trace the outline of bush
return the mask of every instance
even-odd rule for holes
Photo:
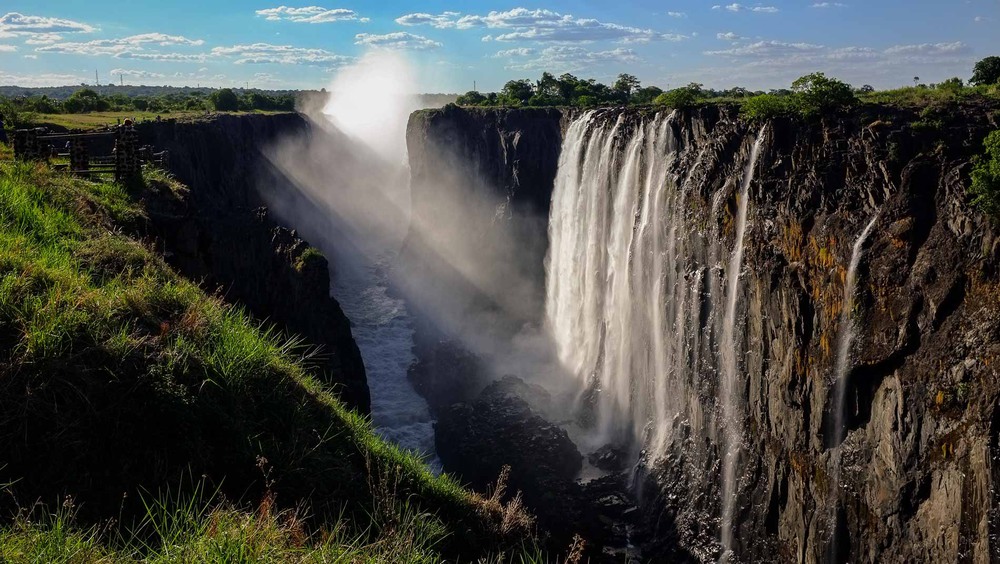
[[[981,85],[987,85],[1000,84],[1000,57],[996,56],[991,56],[983,59],[976,63],[973,76],[970,80],[970,83]]]
[[[696,104],[699,99],[699,93],[693,87],[683,87],[677,89],[671,90],[660,95],[654,100],[654,104],[664,106],[675,109],[681,109],[688,108]]]
[[[794,112],[792,101],[789,97],[772,94],[764,94],[752,97],[744,101],[741,107],[741,115],[746,119],[753,121],[765,121],[778,117],[788,115]]]
[[[973,160],[973,169],[971,175],[972,182],[968,193],[973,197],[972,204],[985,213],[996,218],[1000,218],[1000,131],[994,131],[984,140],[985,154],[977,157]]]
[[[841,109],[850,107],[857,103],[857,99],[851,86],[839,80],[826,77],[824,73],[815,73],[798,78],[792,85],[792,90],[795,94],[795,101],[799,111],[806,117],[832,113]]]
[[[470,91],[462,95],[458,96],[455,103],[460,106],[476,106],[480,105],[488,99],[477,91]]]
[[[239,107],[239,99],[233,90],[226,88],[213,92],[210,97],[210,101],[215,109],[218,111],[238,111]]]

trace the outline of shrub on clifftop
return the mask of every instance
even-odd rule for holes
[[[1000,131],[994,131],[984,140],[985,154],[978,157],[973,161],[974,168],[971,174],[972,182],[968,193],[973,196],[972,203],[984,212],[995,219],[1000,217]]]
[[[796,103],[801,113],[806,116],[814,116],[828,113],[852,106],[857,103],[857,99],[851,86],[837,79],[826,77],[824,73],[817,72],[801,77],[792,83],[792,90],[795,95]]]

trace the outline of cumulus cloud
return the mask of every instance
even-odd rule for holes
[[[13,52],[17,51],[17,47],[13,45],[1,44],[0,45],[0,52]]]
[[[80,32],[87,33],[96,31],[96,28],[87,24],[65,19],[37,16],[25,15],[15,12],[10,12],[0,17],[0,31],[20,33],[67,33]]]
[[[31,34],[25,41],[26,44],[31,45],[45,45],[54,43],[63,40],[63,36],[55,33],[39,33],[35,34]]]
[[[130,69],[116,68],[109,71],[109,74],[113,76],[122,76],[132,78],[165,78],[166,75],[159,73],[142,70]]]
[[[181,36],[158,33],[146,33],[120,38],[95,40],[84,42],[73,42],[51,43],[35,49],[39,52],[95,56],[103,55],[120,56],[129,56],[133,58],[143,58],[140,54],[154,58],[159,55],[172,55],[145,51],[145,46],[149,45],[166,46],[198,46],[203,45],[204,41],[199,39],[195,40]]]
[[[762,13],[775,13],[779,12],[779,9],[773,6],[765,6],[759,5],[751,6],[747,6],[737,3],[733,3],[728,5],[716,5],[712,6],[712,10],[726,10],[732,12],[741,12],[746,11]]]
[[[497,52],[496,57],[510,59],[505,69],[521,71],[532,71],[543,70],[557,73],[587,70],[599,65],[608,63],[619,64],[640,62],[640,59],[633,50],[624,48],[600,51],[591,51],[581,47],[565,45],[549,46],[541,51],[514,49]]]
[[[743,37],[733,32],[727,32],[723,33],[721,32],[716,34],[717,39],[733,42],[739,41],[743,39]]]
[[[435,41],[419,35],[416,35],[405,32],[395,32],[386,34],[373,34],[363,33],[355,36],[355,44],[370,47],[390,49],[425,50],[438,48],[443,45],[439,42]]]
[[[707,51],[704,54],[712,56],[750,57],[769,57],[782,56],[792,54],[811,53],[820,52],[825,48],[821,45],[817,45],[805,43],[788,43],[776,41],[760,41],[757,42],[725,50]]]
[[[536,52],[536,50],[532,48],[523,47],[517,48],[499,51],[493,55],[493,58],[500,58],[523,57],[533,56]]]
[[[408,14],[395,19],[396,23],[407,26],[429,25],[436,28],[443,29],[457,27],[457,20],[462,15],[458,12],[444,12],[443,14],[437,15],[433,15],[425,13],[418,13]]]
[[[149,52],[124,52],[116,55],[116,58],[168,62],[202,63],[208,59],[207,55],[202,53],[192,54]]]
[[[275,8],[256,10],[256,15],[271,21],[286,21],[300,23],[310,23],[314,24],[347,21],[358,21],[364,23],[370,19],[361,17],[354,10],[344,9],[329,9],[318,6],[295,8],[282,5]]]
[[[294,47],[289,45],[276,45],[265,43],[256,43],[244,45],[235,45],[228,47],[216,47],[212,49],[212,55],[217,56],[235,57],[235,64],[263,64],[267,63],[322,66],[327,67],[338,67],[353,61],[351,57],[340,55],[323,49]]]
[[[78,84],[87,79],[86,76],[67,74],[44,73],[29,75],[18,75],[6,73],[0,70],[0,84],[9,84],[30,87],[59,86],[69,84]]]
[[[483,41],[516,41],[521,40],[545,42],[590,42],[606,40],[627,43],[636,43],[654,41],[679,41],[687,38],[681,34],[665,33],[586,18],[580,18],[544,9],[515,8],[507,11],[492,11],[485,15],[465,15],[455,12],[447,12],[437,15],[422,13],[407,14],[396,19],[397,23],[408,26],[427,25],[441,29],[480,29],[502,30],[501,33],[483,36]]]

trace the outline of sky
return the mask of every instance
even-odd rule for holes
[[[537,4],[472,1],[364,1],[310,0],[289,5],[265,0],[3,0],[0,10],[0,85],[46,86],[88,83],[113,81],[136,85],[243,86],[269,89],[326,87],[338,71],[372,50],[402,50],[417,70],[420,92],[494,91],[510,79],[537,78],[543,70],[611,82],[620,72],[636,75],[643,84],[671,88],[697,81],[711,88],[781,89],[802,75],[819,70],[853,84],[888,88],[912,84],[915,76],[927,84],[957,76],[967,80],[977,59],[1000,54],[1000,0],[765,0],[759,3],[728,3],[717,0],[542,0]]]

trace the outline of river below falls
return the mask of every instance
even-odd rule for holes
[[[339,269],[332,275],[332,294],[352,323],[352,333],[363,357],[371,398],[373,426],[380,435],[406,449],[421,453],[435,471],[440,472],[440,463],[435,452],[433,419],[425,400],[417,393],[407,376],[408,369],[415,360],[413,324],[403,299],[390,293],[387,270],[391,267],[391,257],[383,257],[374,263],[347,269]]]

